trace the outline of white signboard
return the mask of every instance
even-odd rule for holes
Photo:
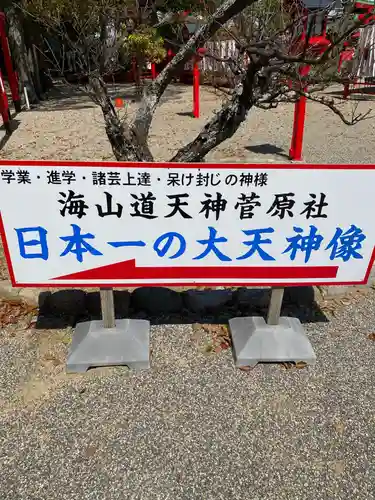
[[[375,239],[375,166],[223,164],[159,164],[44,162],[0,162],[0,205],[2,236],[13,286],[116,286],[156,284],[161,285],[254,285],[353,284],[366,282],[373,262]]]

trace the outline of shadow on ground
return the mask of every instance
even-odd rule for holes
[[[179,116],[184,117],[190,117],[194,118],[193,112],[191,111],[185,111],[183,112],[179,112],[175,113]]]
[[[11,125],[11,133],[9,134],[5,133],[4,125],[0,127],[0,132],[4,132],[5,135],[0,139],[0,151],[4,148],[7,143],[12,136],[12,135],[18,128],[21,122],[20,121],[13,118],[12,119],[10,123]]]
[[[362,101],[366,102],[367,101],[371,102],[375,100],[375,85],[370,86],[360,86],[356,88],[356,92],[351,92],[347,99],[349,101]],[[343,99],[343,91],[334,90],[325,92],[326,94],[339,99]]]
[[[273,155],[285,158],[289,158],[289,157],[282,148],[279,147],[268,143],[263,144],[249,146],[246,146],[245,149],[251,152],[258,154],[269,155]]]
[[[108,84],[107,89],[109,94],[112,99],[119,98],[123,99],[125,102],[129,102],[133,103],[141,101],[143,88],[139,89],[134,85],[130,84],[123,85],[117,84]],[[182,85],[174,84],[176,85],[170,85],[165,91],[161,100],[161,102],[166,102],[172,99],[176,99],[181,94],[185,92],[186,86]]]
[[[56,84],[48,93],[45,100],[30,111],[47,112],[70,110],[75,110],[91,108],[97,107],[92,101],[82,86],[70,84]],[[108,95],[113,99],[118,98],[123,100],[125,104],[139,102],[142,96],[142,92],[133,85],[129,84],[119,85],[121,84],[107,84]],[[184,90],[183,87],[175,86],[171,87],[166,90],[162,100],[167,101],[174,98]]]
[[[266,316],[270,297],[270,289],[251,289],[247,288],[210,290],[198,290],[194,289],[181,292],[161,287],[141,287],[131,293],[127,291],[114,291],[116,318],[149,319],[153,325],[162,324],[186,324],[201,323],[226,324],[230,318],[241,316]],[[81,290],[62,290],[54,293],[48,292],[42,292],[39,297],[39,315],[36,325],[36,329],[57,329],[75,325],[79,322],[100,319],[101,315],[99,292],[85,292]],[[314,291],[312,287],[290,287],[285,290],[282,315],[298,317],[302,323],[311,322],[328,322],[327,318],[316,303],[314,299]]]

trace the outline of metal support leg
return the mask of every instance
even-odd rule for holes
[[[100,294],[102,313],[102,320],[79,323],[76,327],[67,359],[67,372],[85,372],[91,367],[125,365],[133,369],[146,369],[150,367],[149,343],[150,322],[145,320],[131,320],[127,319],[115,320],[114,293],[112,288],[101,288]]]
[[[103,328],[115,328],[115,318],[114,297],[113,288],[101,288],[100,291],[101,306],[103,323]]]
[[[233,318],[229,322],[232,338],[233,350],[236,366],[254,366],[260,362],[304,362],[308,364],[315,364],[316,356],[300,322],[297,318],[285,317],[280,317],[281,308],[284,294],[284,288],[272,288],[266,323],[263,317],[244,317]]]
[[[272,288],[271,293],[271,297],[267,317],[267,325],[278,325],[280,318],[282,304],[283,300],[284,292],[284,288]]]

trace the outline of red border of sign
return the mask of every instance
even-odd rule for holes
[[[96,167],[137,168],[141,167],[154,168],[174,168],[219,169],[223,168],[242,169],[278,169],[301,170],[311,169],[320,170],[375,170],[375,165],[371,164],[360,165],[344,164],[267,164],[257,163],[253,164],[229,163],[192,163],[184,164],[180,163],[162,162],[155,163],[151,162],[107,162],[93,161],[77,162],[73,161],[19,160],[0,160],[0,166],[33,166],[50,167],[54,166],[81,167]],[[246,286],[250,287],[265,286],[281,287],[326,285],[330,286],[351,285],[361,285],[367,283],[375,260],[375,246],[363,281],[346,282],[282,283],[262,283],[250,284],[245,282],[219,283],[175,283],[136,283],[126,284],[116,283],[112,284],[108,283],[55,283],[51,282],[47,284],[27,283],[16,283],[4,226],[0,211],[0,233],[12,286],[16,288],[78,288],[123,287],[132,288],[146,286],[169,286],[173,287],[190,286],[206,286],[210,287],[223,286],[227,287],[236,286]]]

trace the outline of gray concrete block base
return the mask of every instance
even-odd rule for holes
[[[116,321],[116,328],[104,328],[101,320],[96,321],[84,322],[77,324],[69,352],[66,367],[67,372],[85,372],[91,367],[96,367],[126,365],[131,369],[148,369],[150,366],[150,350],[149,346],[150,330],[150,325],[149,321],[143,320],[136,320],[122,319]]]
[[[278,325],[268,325],[262,317],[240,317],[229,320],[229,324],[232,338],[235,362],[236,366],[254,366],[260,362],[304,362],[307,364],[314,364],[316,361],[316,356],[300,322],[297,318],[281,317]]]

